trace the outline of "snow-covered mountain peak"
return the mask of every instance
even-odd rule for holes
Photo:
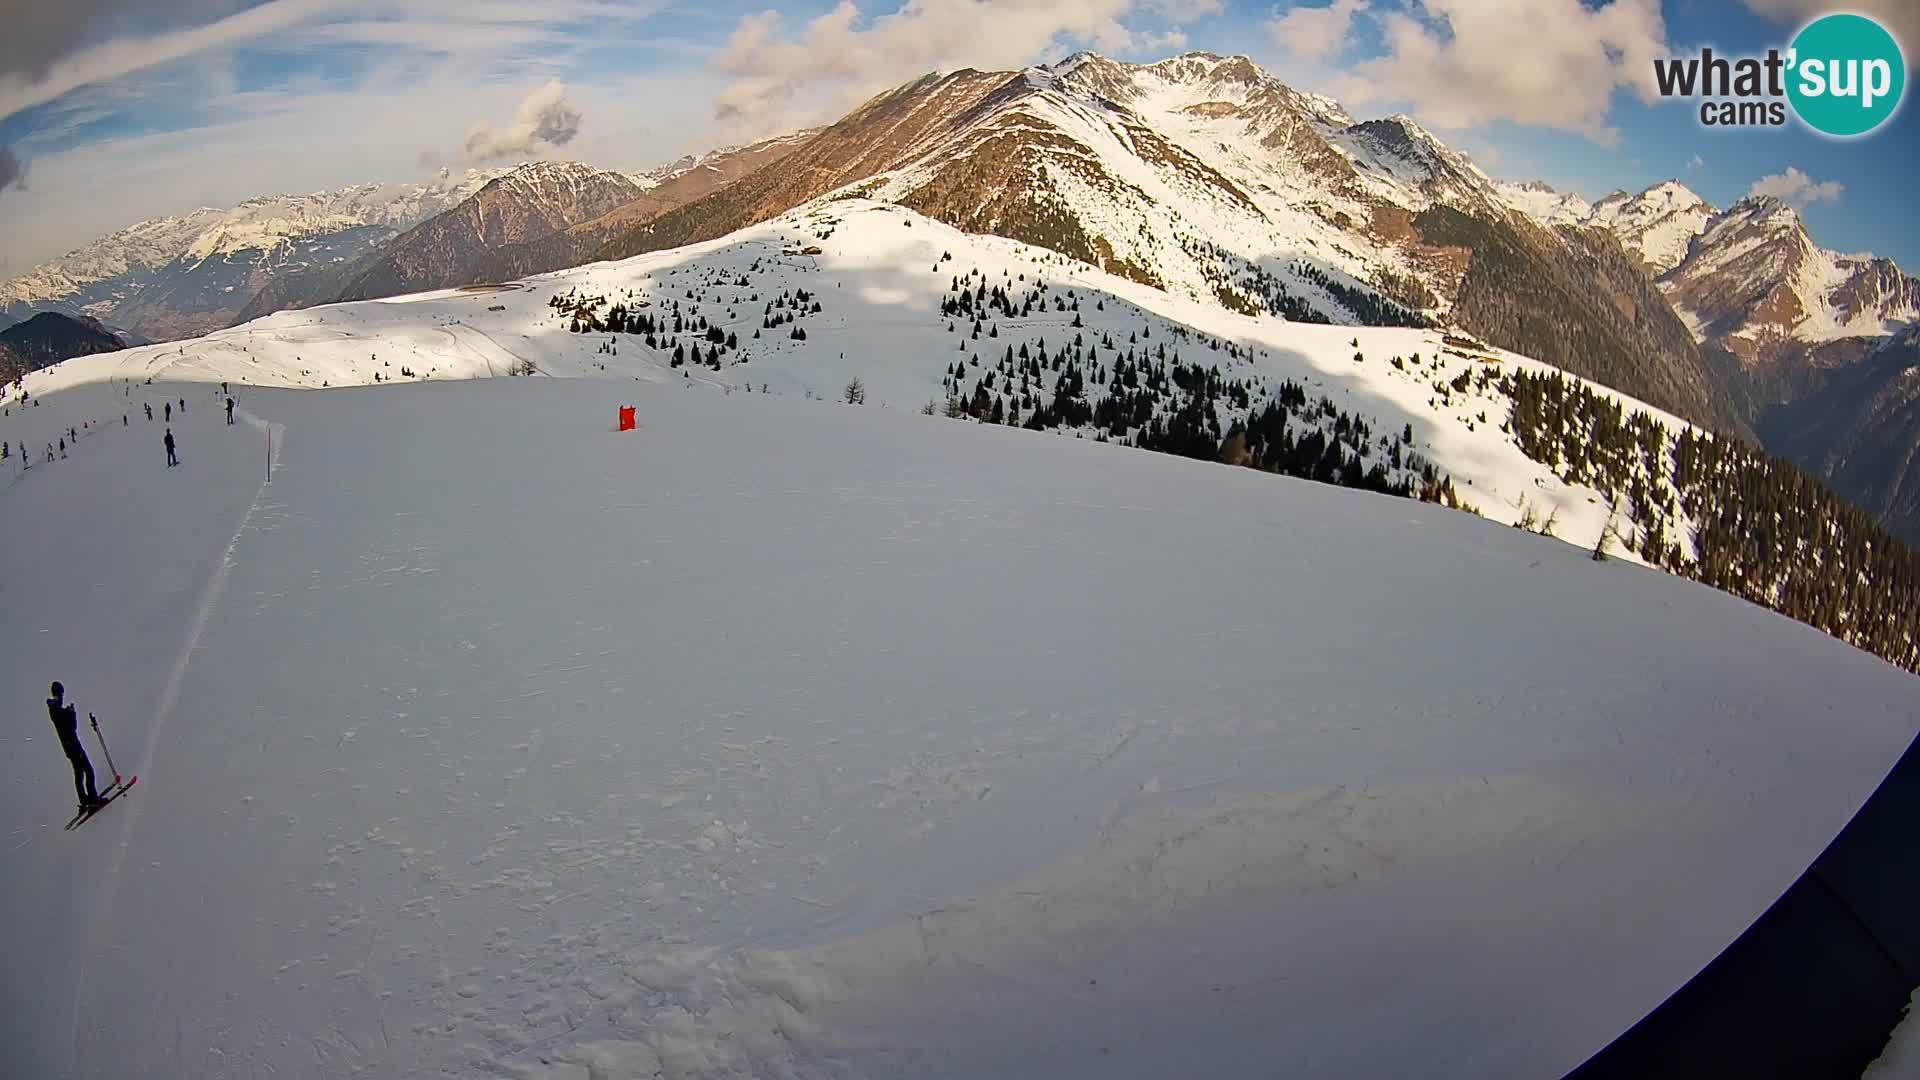
[[[493,186],[498,190],[514,191],[530,197],[549,197],[556,194],[576,192],[590,185],[616,183],[633,186],[633,182],[623,174],[601,169],[576,161],[539,160],[522,163],[494,181]]]
[[[1689,318],[1702,338],[1721,338],[1737,355],[1757,357],[1755,343],[1775,338],[1814,342],[1894,333],[1920,317],[1920,280],[1907,276],[1889,260],[1839,254],[1816,246],[1796,209],[1776,196],[1752,195],[1708,220],[1684,258],[1661,281],[1677,309]]]
[[[1648,187],[1640,196],[1643,200],[1658,201],[1671,208],[1678,209],[1692,206],[1707,205],[1706,200],[1676,179],[1669,179]]]
[[[253,251],[267,253],[284,247],[286,242],[371,225],[396,230],[455,204],[501,174],[502,170],[471,170],[463,174],[442,176],[427,184],[363,184],[299,195],[289,194],[251,197],[227,209],[203,207],[182,214],[140,221],[0,284],[0,307],[62,301],[93,284],[130,273],[162,270],[181,258],[193,263]]]
[[[1347,150],[1361,167],[1378,175],[1384,175],[1419,192],[1425,201],[1442,202],[1465,209],[1498,211],[1505,205],[1493,180],[1466,155],[1449,147],[1407,115],[1399,114],[1352,124],[1334,134],[1336,144]]]
[[[1721,261],[1761,246],[1773,249],[1783,260],[1811,254],[1814,248],[1797,212],[1787,203],[1769,196],[1750,196],[1739,201],[1725,211],[1712,216],[1700,232],[1700,246],[1706,250],[1705,257]]]
[[[1149,103],[1149,107],[1195,110],[1220,114],[1228,107],[1257,110],[1281,105],[1335,128],[1350,125],[1354,120],[1339,103],[1322,95],[1301,92],[1287,85],[1244,55],[1224,56],[1200,50],[1146,65],[1117,61],[1094,52],[1080,52],[1052,66],[1028,69],[1029,81],[1042,88],[1058,84],[1121,104]]]
[[[1193,51],[1182,55],[1146,65],[1145,69],[1169,81],[1203,83],[1238,82],[1251,85],[1270,81],[1271,77],[1248,57],[1244,55],[1223,56],[1205,51]]]
[[[1595,203],[1584,224],[1606,228],[1618,237],[1623,247],[1639,255],[1654,274],[1665,273],[1686,258],[1691,243],[1714,215],[1714,207],[1679,181],[1670,179],[1653,185],[1634,195],[1618,190]]]
[[[1548,226],[1587,224],[1594,207],[1576,192],[1559,192],[1545,181],[1534,180],[1521,182],[1495,182],[1495,187],[1512,208]]]
[[[1761,227],[1778,232],[1803,230],[1802,219],[1795,208],[1780,198],[1770,195],[1749,195],[1737,201],[1721,217],[1715,228]]]

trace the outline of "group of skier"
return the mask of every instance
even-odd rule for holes
[[[163,422],[165,426],[163,441],[168,468],[179,465],[176,440],[170,426],[176,409],[176,401],[165,401],[163,405]],[[67,458],[67,445],[70,440],[77,444],[79,432],[70,427],[55,443],[48,443],[44,458],[49,463]],[[224,402],[226,426],[234,426],[236,402],[230,393],[227,382],[220,385]],[[148,422],[154,420],[154,411],[149,401],[142,404]],[[8,444],[0,443],[0,458],[11,456],[11,450]],[[186,402],[184,397],[177,399],[178,412],[184,417]],[[28,465],[26,446],[22,443],[19,448],[20,457]],[[129,425],[129,416],[123,413],[123,428]]]
[[[104,806],[109,799],[101,794],[92,765],[79,733],[77,709],[65,700],[65,686],[59,681],[53,681],[46,705],[61,748],[72,769],[79,814],[84,816]],[[165,401],[163,405],[164,445],[168,467],[178,466],[177,444],[170,426],[176,406],[176,401]],[[234,426],[236,403],[224,381],[221,386],[228,426]],[[78,438],[78,431],[71,428],[58,442],[59,457],[65,458],[67,437]],[[149,422],[155,418],[151,403],[142,403]],[[186,405],[184,397],[177,400],[177,407],[183,416]],[[54,460],[54,445],[48,446],[48,461]],[[23,459],[27,453],[23,443],[19,451]],[[123,413],[123,427],[128,425],[128,417]]]

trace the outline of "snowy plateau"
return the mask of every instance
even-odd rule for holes
[[[966,235],[892,205],[822,201],[718,241],[496,286],[285,312],[203,338],[60,362],[7,398],[0,437],[37,455],[3,463],[0,667],[17,720],[0,731],[5,1072],[26,1077],[407,1077],[1560,1076],[1635,1022],[1733,940],[1822,851],[1916,735],[1913,676],[1806,626],[1628,559],[1589,560],[1605,507],[1518,451],[1474,372],[1541,366],[1432,331],[1303,325],[1231,314],[1006,240]],[[1301,386],[1439,465],[1485,516],[1072,437],[920,413],[1016,347],[1085,339],[1110,360],[1135,333],[1254,387]],[[70,780],[38,701],[58,677],[139,788],[70,834]],[[618,305],[666,321],[677,303],[736,344],[685,331],[713,361],[681,364],[634,333],[572,330]],[[982,333],[940,311],[957,280],[1043,299]],[[1505,526],[1529,507],[1559,511],[1567,544]],[[165,468],[160,439],[168,402],[183,464]],[[38,451],[71,426],[82,435],[53,463]],[[637,406],[639,430],[613,431],[619,406]],[[221,380],[235,384],[236,425],[218,404]]]

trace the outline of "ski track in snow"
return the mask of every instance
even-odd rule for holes
[[[934,312],[959,274],[1081,290],[1086,336],[1143,334],[1216,357],[1177,323],[1248,350],[1223,370],[1257,380],[1295,379],[1416,439],[1499,519],[1526,497],[1566,508],[1570,536],[1598,528],[1594,496],[1523,457],[1475,394],[1435,407],[1436,381],[1489,364],[1537,371],[1524,357],[1452,355],[1439,332],[1306,326],[1232,316],[995,238],[968,237],[900,209],[855,202],[807,209],[713,244],[551,274],[504,293],[437,294],[287,313],[202,339],[69,362],[30,377],[39,404],[0,419],[0,434],[38,445],[68,418],[106,418],[60,463],[5,490],[0,590],[22,615],[0,627],[0,686],[42,688],[52,666],[138,737],[154,776],[111,830],[33,846],[30,826],[61,789],[40,741],[0,729],[0,805],[11,814],[8,973],[67,961],[55,944],[82,932],[81,970],[5,985],[0,1040],[40,1073],[104,1078],[129,1059],[159,1073],[671,1078],[1249,1073],[1475,1076],[1561,1072],[1628,1024],[1731,939],[1825,844],[1913,734],[1910,678],[1811,630],[1704,588],[1444,510],[1064,437],[914,415],[966,347]],[[753,355],[695,375],[629,336],[571,334],[545,300],[568,290],[669,302],[697,288]],[[137,392],[205,395],[208,379],[314,388],[396,376],[404,363],[432,384],[310,392],[245,387],[244,434],[186,427],[186,469],[160,470],[143,420],[137,453],[109,422],[149,375],[182,380]],[[802,287],[822,298],[804,341],[755,334],[760,304]],[[1034,318],[996,320],[1004,348],[1080,332],[1046,304]],[[568,379],[478,380],[521,358]],[[856,375],[872,394],[864,410],[823,401]],[[94,918],[67,927],[67,895],[98,888]],[[614,406],[639,404],[643,430],[611,433]],[[280,465],[286,425],[303,430],[298,456]],[[272,436],[269,497],[254,438]]]
[[[1910,678],[1825,636],[1707,590],[1441,509],[1070,439],[878,409],[640,384],[539,379],[312,393],[248,389],[245,433],[188,427],[187,469],[167,470],[126,439],[88,439],[71,461],[6,494],[8,534],[92,500],[92,529],[110,531],[115,505],[158,485],[145,527],[199,521],[198,587],[173,589],[166,651],[104,637],[92,666],[155,690],[140,769],[157,770],[115,825],[5,857],[103,892],[78,953],[88,965],[58,1032],[0,1028],[38,1074],[105,1078],[130,1059],[159,1074],[694,1078],[1234,1073],[1491,1075],[1562,1071],[1626,1025],[1731,938],[1821,848],[1912,735]],[[0,792],[28,820],[59,790],[41,741]],[[0,629],[10,685],[43,678],[33,621]],[[128,593],[148,565],[132,557],[57,588]],[[11,925],[41,926],[60,893],[22,890],[6,896]],[[259,438],[304,431],[263,492]],[[112,393],[84,387],[46,397],[36,425]],[[37,614],[57,601],[10,567],[0,584]],[[644,432],[608,432],[613,404],[639,401]],[[1822,695],[1849,686],[1845,714]]]
[[[190,622],[182,648],[169,673],[166,685],[150,724],[140,761],[126,773],[131,777],[150,771],[162,732],[177,703],[181,684],[232,569],[234,550],[252,520],[269,481],[263,478],[212,574],[201,589],[199,603]],[[122,808],[114,852],[104,877],[100,905],[88,937],[99,937],[97,928],[109,921],[117,898],[121,867],[130,845],[130,836],[142,814],[145,801],[137,799]],[[76,1057],[79,1043],[81,1006],[85,989],[87,958],[83,954],[78,961],[69,1043]],[[285,428],[280,425],[271,425],[238,408],[236,415],[261,432],[272,428],[276,436],[268,466],[268,477],[279,456]],[[73,1068],[73,1055],[67,1067]]]

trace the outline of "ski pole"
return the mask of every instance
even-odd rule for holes
[[[122,779],[112,758],[104,737],[99,728],[95,715],[90,710],[89,715],[90,723],[100,744],[110,769],[114,775],[114,783],[118,784]]]

